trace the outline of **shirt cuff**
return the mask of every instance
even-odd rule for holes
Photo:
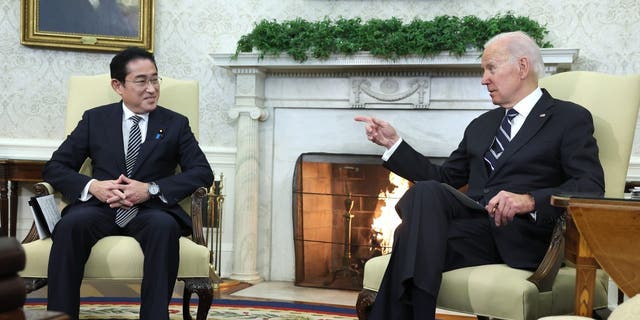
[[[92,196],[89,192],[90,184],[97,180],[95,179],[91,179],[85,186],[81,193],[81,194],[79,198],[80,201],[85,202],[92,198]]]
[[[397,142],[390,148],[386,150],[384,154],[382,155],[382,159],[383,161],[387,161],[392,155],[399,146],[403,140],[402,138],[399,138]]]

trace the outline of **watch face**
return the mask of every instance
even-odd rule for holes
[[[149,188],[148,190],[151,195],[155,196],[159,194],[159,186],[155,183],[150,183]]]

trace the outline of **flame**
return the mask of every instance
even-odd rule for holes
[[[381,207],[379,217],[374,219],[372,226],[371,225],[373,231],[379,233],[380,243],[382,247],[382,253],[385,254],[391,251],[393,244],[393,235],[396,228],[401,222],[401,220],[395,210],[395,206],[404,193],[409,189],[409,181],[391,172],[389,175],[389,180],[391,184],[395,186],[391,192],[387,190],[379,192],[378,199],[384,201],[384,206]]]

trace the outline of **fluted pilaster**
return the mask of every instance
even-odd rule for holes
[[[258,206],[259,178],[259,121],[266,119],[267,114],[263,107],[264,95],[264,74],[258,68],[242,68],[233,70],[236,76],[235,106],[229,111],[230,118],[237,120],[237,146],[235,188],[234,241],[232,272],[230,278],[248,282],[257,282],[262,280],[257,270]]]

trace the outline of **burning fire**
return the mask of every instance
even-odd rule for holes
[[[380,216],[374,219],[372,226],[372,230],[378,235],[378,239],[382,249],[382,253],[385,254],[391,252],[393,241],[393,235],[396,228],[401,222],[401,220],[395,210],[395,206],[404,193],[409,189],[409,181],[393,173],[389,173],[389,181],[396,187],[390,192],[386,190],[379,193],[378,199],[384,201],[384,205],[380,209]]]

